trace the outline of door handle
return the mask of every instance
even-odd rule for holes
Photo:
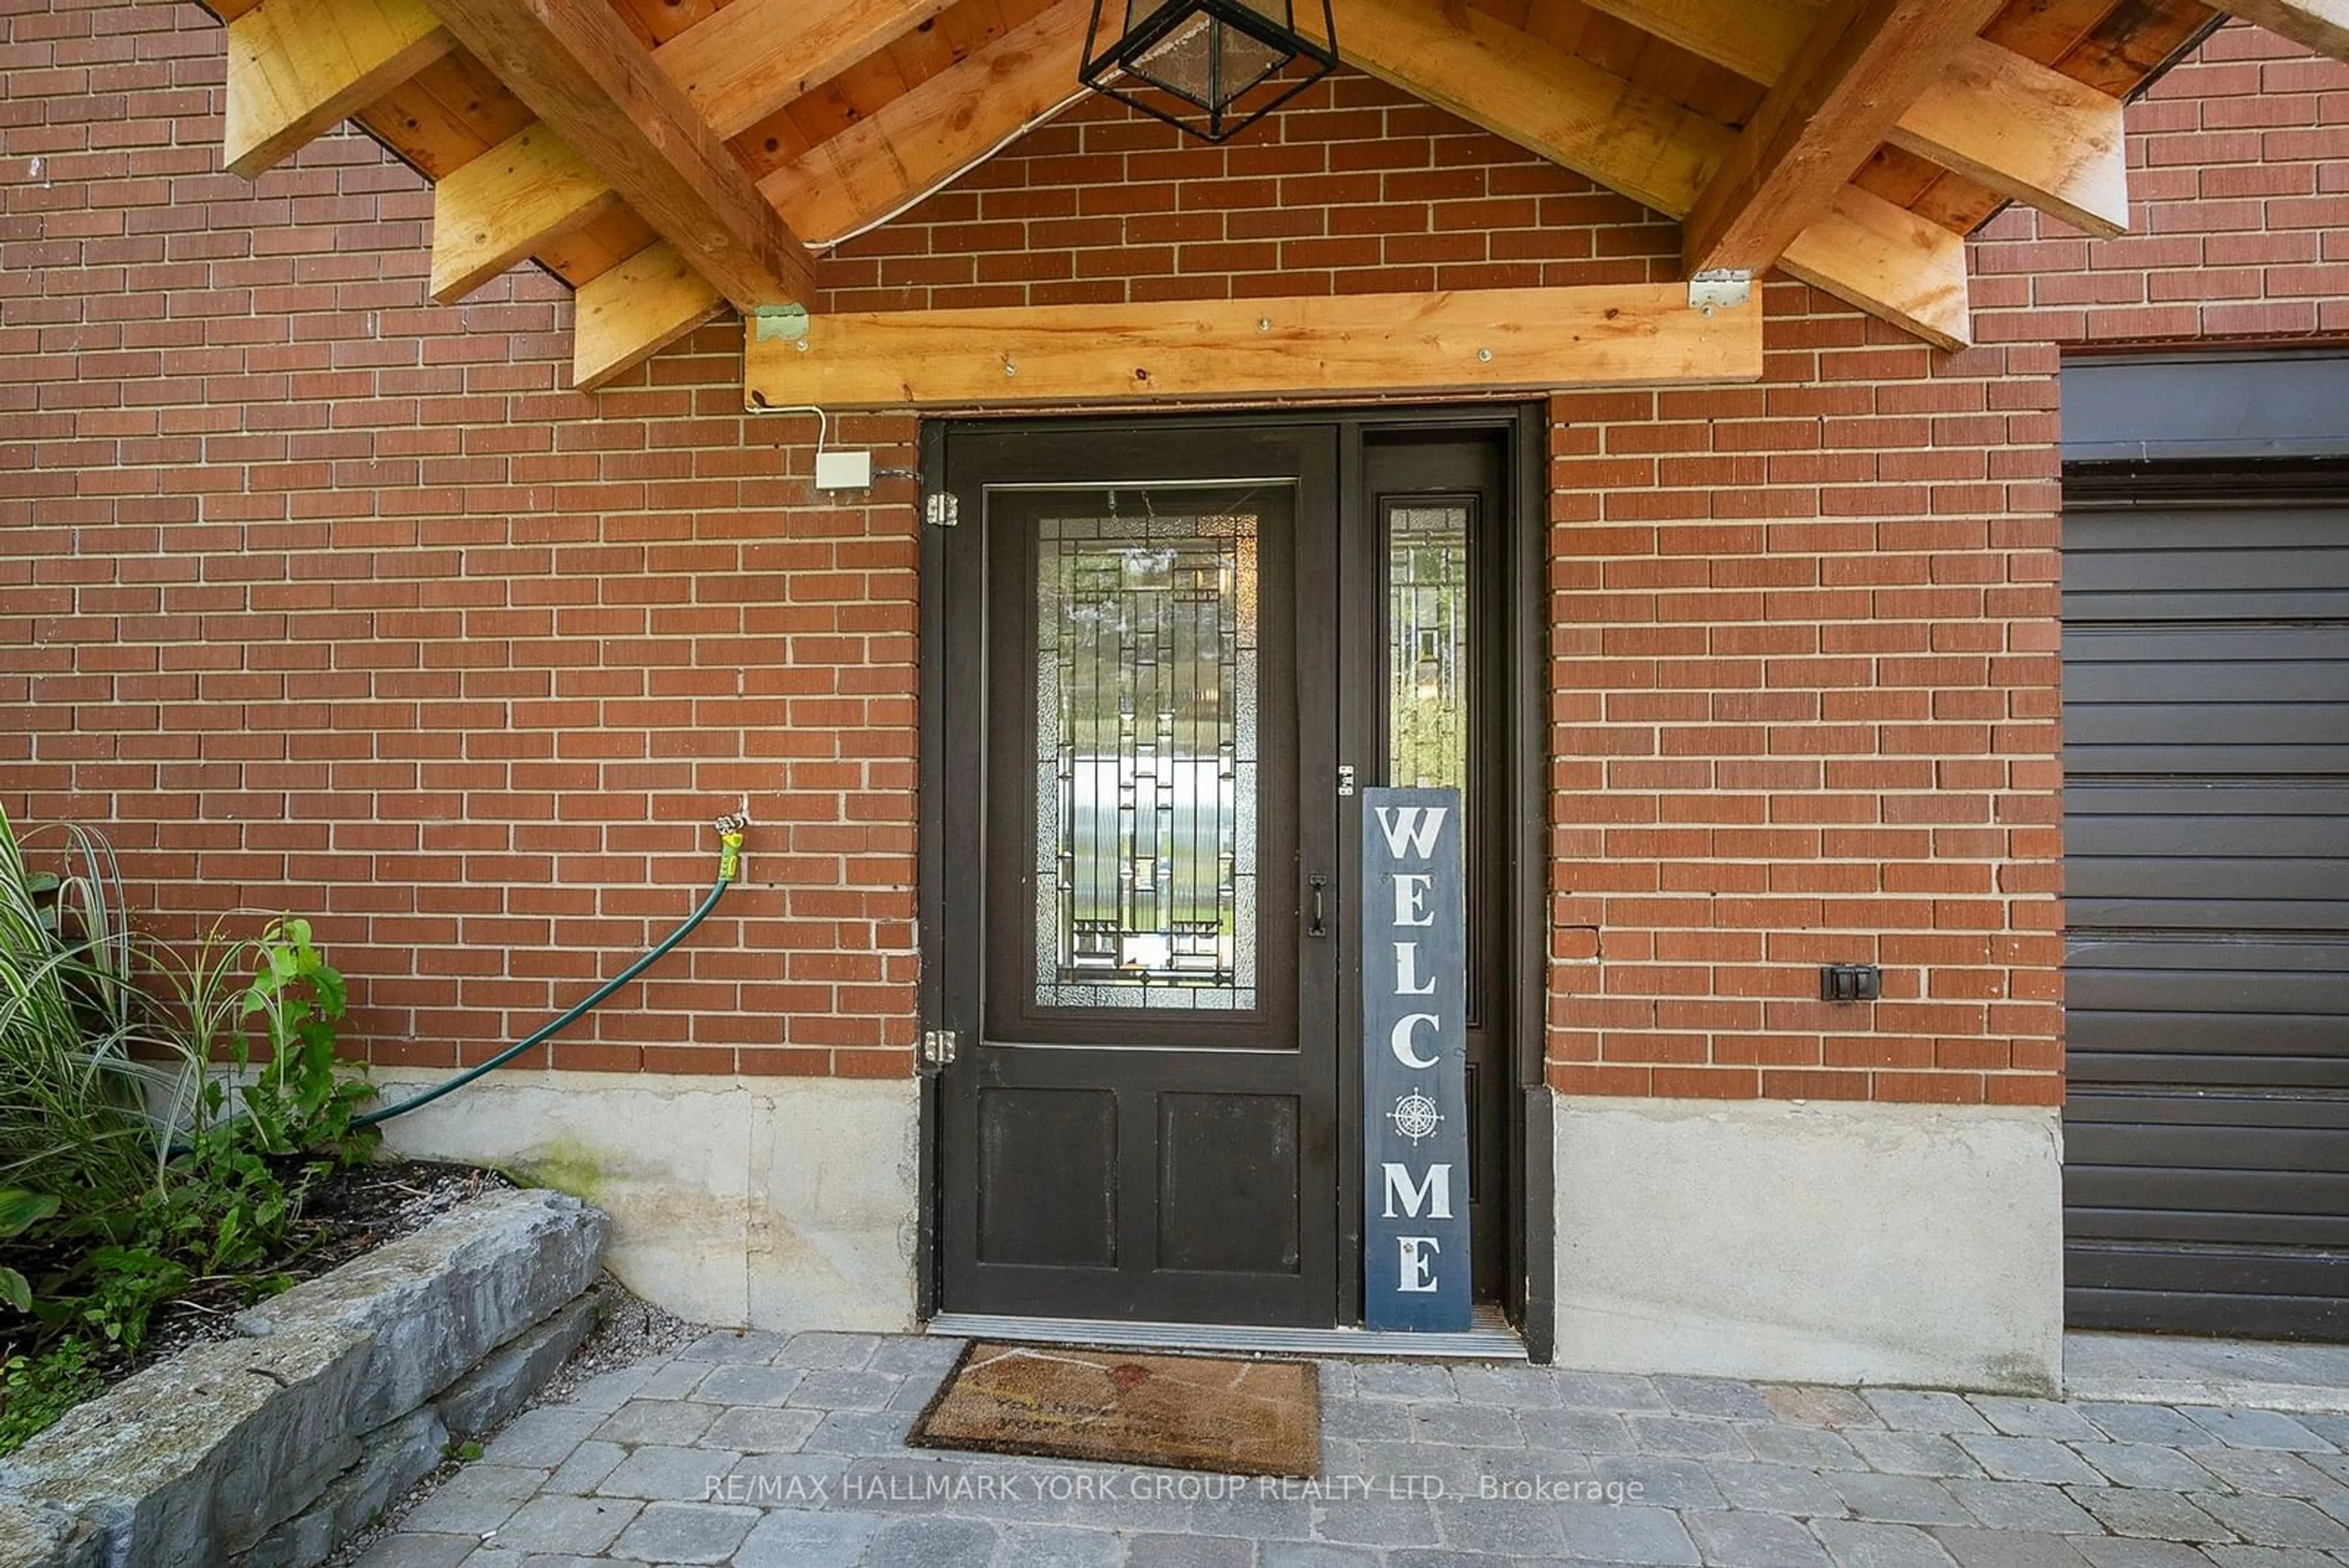
[[[1328,934],[1325,921],[1324,898],[1328,879],[1326,876],[1316,875],[1309,877],[1309,911],[1307,933],[1310,938],[1324,938]]]

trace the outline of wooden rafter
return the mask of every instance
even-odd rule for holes
[[[2124,108],[2117,99],[2011,51],[1974,37],[1962,44],[1947,67],[1901,118],[1888,138],[1895,145],[1968,176],[1993,192],[2051,213],[2099,238],[2125,234],[2129,219]]]
[[[1352,0],[1338,23],[1346,57],[1360,68],[1676,218],[1685,216],[1735,137],[1732,130],[1477,11],[1433,7],[1413,0]],[[1786,270],[1842,299],[1947,347],[1963,346],[1969,333],[1963,248],[1960,237],[1854,186],[1835,193],[1829,212],[1786,253]]]
[[[945,0],[736,0],[736,4],[656,48],[654,61],[682,88],[719,136],[729,138],[880,47],[893,36],[936,16]],[[611,208],[620,195],[549,129],[537,124],[451,173],[436,194],[433,294],[439,300],[458,297]]]
[[[1970,342],[1970,290],[1965,243],[1950,230],[1851,185],[1837,193],[1829,210],[1795,238],[1777,262],[1783,271],[1943,348],[1956,349]]]
[[[1681,286],[1640,285],[1330,297],[825,315],[812,319],[804,345],[748,336],[745,386],[753,404],[834,408],[1097,403],[1396,391],[1536,390],[1578,385],[1681,384],[1757,379],[1763,370],[1760,304],[1707,314],[1691,308]]]
[[[978,49],[949,70],[930,78],[761,180],[758,186],[802,234],[828,244],[879,222],[947,182],[1012,138],[1081,94],[1078,75],[1091,0],[1065,0]]]
[[[2226,8],[2235,16],[2309,47],[2333,59],[2349,61],[2349,0],[2230,0]]]
[[[1798,234],[1829,211],[1857,171],[1962,46],[1995,15],[2003,0],[1831,0],[1790,64],[1712,176],[1684,222],[1683,265],[1688,271],[1727,267],[1757,272],[1775,264]]]
[[[655,354],[715,315],[726,304],[715,288],[667,242],[657,243],[582,286],[574,294],[573,386],[584,390],[596,389]]]
[[[495,65],[505,84],[694,268],[740,310],[813,299],[812,264],[808,253],[685,94],[657,65],[605,0],[430,0],[442,20],[474,56]]]
[[[619,200],[617,193],[547,126],[534,122],[499,146],[450,171],[435,185],[430,287],[433,298],[444,303],[463,296],[557,239],[610,212]]]
[[[2111,96],[1980,37],[1968,37],[1887,136],[1893,144],[1971,178],[1997,193],[2054,213],[2092,234],[2109,238],[2125,231],[2128,220],[2122,103]],[[1717,0],[1585,0],[1588,4],[1768,88],[1782,79],[1810,31],[1815,14],[1801,5],[1720,5]]]
[[[228,24],[224,154],[225,167],[246,179],[257,176],[374,99],[449,52],[454,41],[421,0],[267,0]]]

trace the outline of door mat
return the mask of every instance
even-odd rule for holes
[[[1312,1478],[1320,1470],[1318,1379],[1311,1363],[1213,1358],[978,1342],[971,1343],[906,1439],[916,1446],[1255,1475]]]

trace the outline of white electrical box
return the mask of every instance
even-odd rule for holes
[[[872,484],[872,453],[868,451],[823,451],[816,454],[814,487],[822,491],[866,489]]]

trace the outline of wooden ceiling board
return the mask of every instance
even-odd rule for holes
[[[1911,210],[1930,221],[1961,235],[1969,234],[2008,203],[2004,198],[1963,175],[1945,170],[1924,192]]]
[[[2102,18],[2112,0],[2012,0],[1982,31],[1982,37],[2051,67],[2087,35]]]
[[[1638,74],[1644,56],[1652,50],[1679,52],[1667,43],[1619,18],[1593,12],[1581,32],[1579,42],[1570,52],[1611,74],[1641,85]]]
[[[811,144],[792,116],[792,106],[786,106],[747,130],[729,143],[754,179],[795,158]]]
[[[2001,197],[1968,178],[1888,143],[1874,153],[1852,182],[1953,233],[1966,234],[2004,202]]]
[[[862,61],[827,85],[837,92],[837,100],[845,104],[845,115],[839,128],[866,119],[917,85],[917,79],[909,79],[885,48]]]
[[[1709,72],[1716,68],[1702,59],[1661,39],[1649,38],[1630,77],[1634,85],[1673,101],[1694,107]]]
[[[848,88],[838,78],[800,99],[786,111],[803,147],[812,148],[833,137],[855,122],[859,115]]]
[[[2062,73],[2115,97],[2127,98],[2168,60],[2199,35],[2219,14],[2203,5],[2168,0],[2149,5],[2143,0],[2122,0],[2089,33],[2054,65]]]
[[[1852,178],[1851,182],[1904,209],[1911,209],[1943,171],[1937,165],[1888,144],[1878,149]]]
[[[1464,0],[1472,7],[1508,25],[1557,45],[1561,33],[1570,39],[1578,36],[1589,13],[1579,0],[1556,0],[1551,4],[1537,6],[1532,0]],[[1344,25],[1342,16],[1338,18],[1341,57]],[[1333,8],[1342,10],[1343,6],[1333,0]]]
[[[473,56],[460,49],[416,78],[413,84],[432,97],[450,119],[468,129],[483,151],[498,145],[536,119],[534,113],[507,88],[499,77]]]
[[[842,83],[856,118],[866,118],[928,77],[918,52],[907,51],[901,56],[897,40],[864,58],[837,79]]]
[[[953,61],[958,62],[1007,33],[1028,23],[1051,7],[1054,0],[968,0],[941,14],[939,32],[951,47]]]
[[[905,31],[885,47],[885,51],[901,78],[910,82],[925,79],[951,66],[961,56],[948,30],[936,25],[941,18],[932,18],[929,24]]]
[[[1704,62],[1702,73],[1684,100],[1690,108],[1724,124],[1743,127],[1758,109],[1767,90],[1733,71]]]
[[[1596,15],[1575,0],[1551,5],[1533,4],[1515,5],[1498,0],[1494,5],[1474,6],[1507,25],[1515,26],[1568,54],[1575,54]],[[1343,23],[1339,26],[1342,38]]]
[[[429,178],[438,180],[532,123],[535,117],[488,70],[464,50],[457,49],[376,100],[353,119]]]
[[[624,205],[567,234],[537,254],[534,260],[574,288],[598,276],[657,242],[657,236],[641,218]]]

